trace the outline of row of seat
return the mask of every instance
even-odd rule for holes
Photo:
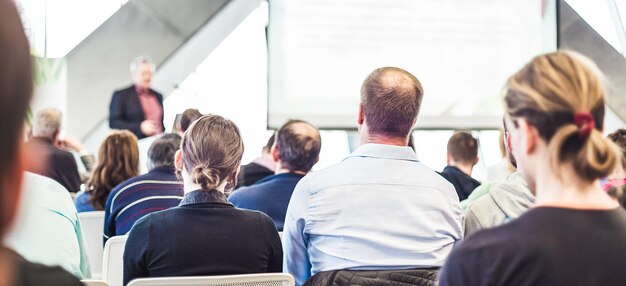
[[[177,277],[155,278],[137,279],[130,282],[127,286],[214,286],[294,286],[295,282],[291,275],[283,273],[262,273],[260,274],[248,274],[236,275],[214,276],[188,277]],[[83,280],[82,282],[87,286],[108,286],[113,285],[99,280]]]

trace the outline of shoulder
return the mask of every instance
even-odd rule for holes
[[[24,172],[24,188],[27,192],[32,191],[36,192],[45,191],[47,195],[51,193],[56,196],[60,196],[66,198],[71,198],[67,190],[59,183],[53,179],[32,173],[28,172]]]
[[[253,189],[252,186],[245,186],[247,187],[242,187],[236,190],[231,194],[229,195],[228,200],[230,202],[236,205],[237,207],[237,203],[238,203],[242,200],[246,200],[250,195],[250,193],[254,191],[254,187]]]
[[[123,95],[133,93],[135,89],[134,85],[132,85],[116,90],[115,90],[113,94],[116,95]]]
[[[520,249],[511,245],[516,244],[511,229],[512,225],[504,225],[499,227],[480,231],[473,234],[464,239],[459,246],[454,249],[448,258],[445,266],[454,269],[465,268],[469,267],[475,269],[489,268],[484,264],[488,264],[493,261],[493,257],[513,255]]]
[[[50,209],[54,211],[53,213],[59,214],[67,217],[74,221],[76,220],[76,211],[71,197],[68,191],[60,184],[56,181],[52,179],[31,173],[25,172],[24,175],[24,183],[23,188],[24,196],[27,200],[24,203],[33,207],[38,206],[42,206]]]

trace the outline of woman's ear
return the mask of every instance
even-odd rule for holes
[[[182,155],[182,153],[180,149],[176,151],[175,156],[175,162],[174,160],[176,170],[182,172],[183,168]]]
[[[521,151],[527,154],[532,154],[536,150],[539,138],[538,130],[534,126],[530,124],[524,119],[520,118],[518,121],[518,127],[523,138],[523,142],[524,146]]]

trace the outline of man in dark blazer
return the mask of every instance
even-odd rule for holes
[[[125,129],[134,133],[139,139],[163,133],[164,129],[163,120],[163,98],[161,94],[150,88],[155,66],[149,58],[144,56],[140,56],[131,62],[130,69],[134,84],[131,86],[114,92],[110,105],[109,126],[113,129]]]
[[[59,183],[70,192],[77,193],[80,189],[81,182],[76,161],[72,153],[57,147],[58,138],[60,131],[62,116],[61,111],[53,108],[47,108],[37,112],[33,120],[32,131],[32,136],[27,145],[29,150],[36,150],[41,157],[45,162],[41,169],[30,166],[26,166],[26,171],[41,175],[53,179]]]

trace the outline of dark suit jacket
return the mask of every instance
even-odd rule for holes
[[[140,126],[145,119],[145,117],[135,86],[132,85],[131,86],[114,92],[110,103],[109,124],[110,128],[115,129],[124,129],[133,132],[139,139],[147,137],[141,132]],[[154,94],[155,94],[162,109],[163,109],[163,98],[161,94],[151,89],[149,90]],[[163,131],[165,129],[163,123],[163,115],[160,122]]]
[[[288,205],[293,192],[297,184],[305,175],[293,173],[284,173],[267,177],[258,181],[255,185],[240,188],[231,194],[228,200],[238,208],[244,209],[261,211],[271,217],[275,224],[278,231],[283,231],[284,222]]]
[[[124,285],[136,278],[157,277],[218,275],[226,275],[277,272],[282,272],[283,253],[279,235],[272,220],[266,215],[260,212],[236,209],[233,205],[227,202],[224,194],[218,191],[196,191],[186,194],[180,206],[152,213],[137,221],[131,230],[125,247],[124,258]]]
[[[30,145],[39,145],[37,150],[41,150],[43,152],[42,157],[46,160],[46,164],[43,170],[25,168],[30,172],[54,179],[56,181],[65,187],[70,192],[76,192],[80,191],[81,180],[75,158],[70,152],[57,148],[50,139],[34,137],[27,143]]]

